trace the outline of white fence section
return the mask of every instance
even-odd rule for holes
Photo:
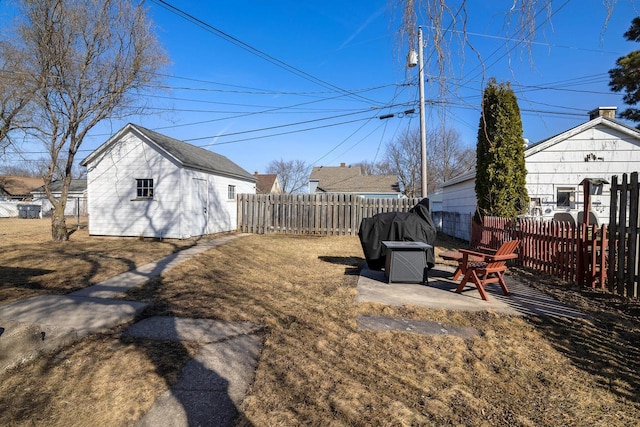
[[[18,217],[18,205],[24,202],[5,201],[0,200],[0,218]]]
[[[19,217],[20,210],[18,205],[36,205],[40,207],[39,217],[48,217],[51,213],[52,206],[48,199],[36,199],[38,200],[26,201],[10,201],[0,200],[0,218]],[[65,216],[70,217],[83,216],[87,215],[87,197],[69,197],[65,209]]]

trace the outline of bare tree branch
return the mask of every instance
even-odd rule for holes
[[[300,193],[304,193],[307,188],[312,167],[301,160],[294,160],[286,161],[281,159],[271,161],[267,167],[267,173],[277,174],[281,186],[284,193],[293,194]]]
[[[57,240],[68,240],[64,214],[69,186],[72,178],[74,158],[88,132],[103,120],[115,115],[122,116],[134,111],[137,95],[156,78],[156,73],[168,60],[158,44],[142,2],[137,5],[127,0],[21,0],[23,17],[11,40],[16,49],[23,52],[23,63],[14,65],[13,75],[22,75],[36,90],[28,104],[32,113],[23,126],[46,147],[49,155],[49,164],[45,173],[45,191],[52,204],[52,239]],[[63,182],[62,195],[58,198],[51,196],[50,185],[60,168]]]

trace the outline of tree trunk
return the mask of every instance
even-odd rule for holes
[[[65,218],[64,213],[65,212],[58,207],[56,207],[51,211],[52,235],[52,241],[69,241],[69,234],[67,230]]]

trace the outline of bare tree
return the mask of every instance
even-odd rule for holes
[[[427,131],[426,137],[428,185],[428,193],[433,192],[447,180],[471,170],[475,167],[475,150],[462,148],[458,133],[452,129],[440,128]],[[405,131],[395,140],[387,144],[385,163],[392,165],[392,173],[396,173],[404,193],[408,197],[420,197],[421,183],[421,146],[419,129]]]
[[[277,174],[281,186],[284,193],[293,194],[300,193],[304,193],[307,188],[312,167],[301,160],[294,160],[286,161],[281,159],[271,161],[267,167],[267,173]]]
[[[0,174],[17,176],[28,177],[34,177],[36,178],[40,176],[39,172],[30,166],[19,166],[15,165],[6,165],[0,168]]]
[[[398,34],[398,47],[404,54],[398,56],[403,58],[407,51],[406,46],[412,51],[418,51],[418,24],[422,24],[424,45],[428,47],[430,54],[426,57],[424,68],[431,76],[428,81],[433,85],[433,93],[430,98],[439,100],[435,105],[442,124],[446,122],[447,110],[460,85],[450,83],[456,79],[455,73],[461,73],[456,77],[467,79],[466,70],[458,64],[454,66],[454,62],[465,61],[465,52],[472,52],[479,62],[479,76],[484,87],[486,69],[485,60],[493,56],[494,51],[485,59],[471,42],[467,30],[467,23],[474,17],[470,16],[467,6],[472,2],[467,0],[389,0],[402,19]],[[513,0],[499,3],[503,5],[504,28],[505,34],[504,54],[508,57],[528,56],[530,63],[533,64],[531,49],[537,35],[545,29],[552,26],[553,15],[568,4],[568,1],[558,4],[552,0]],[[602,23],[601,34],[603,34],[618,0],[607,0],[602,2]]]
[[[430,187],[431,192],[441,186],[444,182],[464,173],[474,170],[475,166],[475,150],[469,148],[465,149],[461,147],[460,137],[457,131],[453,129],[439,128],[427,134],[428,163],[429,183],[434,185]]]
[[[378,162],[362,161],[351,165],[355,167],[360,167],[362,175],[391,175],[395,174],[395,170],[389,162],[384,160]]]
[[[407,129],[396,139],[387,144],[385,158],[393,167],[397,175],[402,192],[408,197],[417,197],[420,192],[421,182],[420,178],[421,170],[421,149],[419,131],[418,132]]]
[[[0,41],[0,153],[4,153],[7,147],[13,143],[12,138],[12,134],[23,126],[30,114],[28,110],[30,102],[34,97],[37,86],[35,82],[28,78],[28,75],[20,71],[23,63],[25,63],[24,51],[18,49],[13,45],[5,41]]]
[[[49,164],[44,174],[45,190],[52,205],[52,240],[69,240],[64,212],[76,154],[88,132],[105,118],[119,117],[138,112],[135,101],[142,90],[157,77],[157,71],[168,61],[156,39],[142,2],[137,3],[126,0],[21,0],[23,16],[11,40],[16,50],[22,51],[23,63],[17,65],[13,75],[22,75],[38,88],[28,106],[32,112],[29,122],[22,126],[47,148]],[[57,199],[51,194],[50,187],[61,161],[65,164],[62,169],[62,194]]]

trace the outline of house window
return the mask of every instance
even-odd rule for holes
[[[152,199],[154,194],[154,184],[153,179],[136,179],[136,191],[137,191],[136,195],[138,199]]]
[[[571,187],[558,187],[557,192],[556,203],[557,207],[566,207],[570,208],[573,202],[575,202],[575,189]]]
[[[231,200],[235,200],[236,196],[236,186],[234,185],[229,185],[228,188],[228,199]]]

